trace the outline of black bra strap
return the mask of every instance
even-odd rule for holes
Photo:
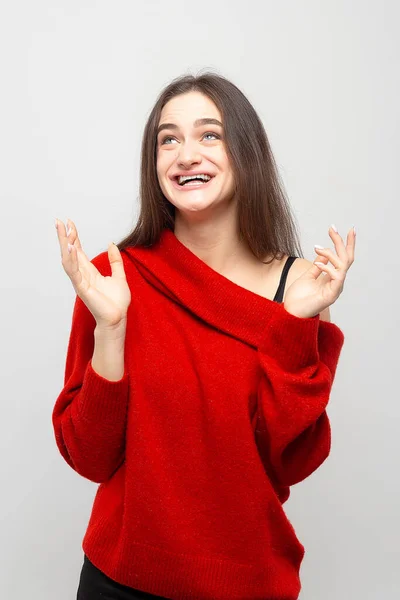
[[[298,257],[290,256],[289,256],[286,261],[282,272],[278,288],[273,301],[280,302],[280,304],[283,300],[283,296],[287,277],[288,272],[291,266],[296,259]]]

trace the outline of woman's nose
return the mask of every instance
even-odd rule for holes
[[[182,144],[180,148],[178,159],[178,163],[182,165],[188,165],[200,162],[201,156],[198,150],[194,145],[190,144]]]

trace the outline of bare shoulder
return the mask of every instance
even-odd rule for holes
[[[299,277],[306,271],[312,267],[313,263],[305,258],[298,257],[293,263],[288,272],[287,281],[285,288],[289,287],[293,281],[294,281]],[[330,314],[329,306],[320,313],[320,319],[326,321],[331,322]]]

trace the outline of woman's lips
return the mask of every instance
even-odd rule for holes
[[[198,183],[188,183],[184,185],[179,185],[176,178],[171,179],[174,188],[181,190],[179,191],[188,191],[196,189],[208,187],[213,180],[214,178],[213,176],[208,182],[204,183],[196,182]]]

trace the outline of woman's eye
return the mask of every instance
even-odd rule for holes
[[[208,132],[204,134],[204,137],[209,136],[213,136],[217,139],[219,139],[219,136],[217,134],[210,132]]]
[[[165,144],[169,145],[169,141],[176,139],[171,136],[165,136],[161,141],[161,145]],[[208,136],[212,136],[216,139],[220,139],[220,137],[219,135],[212,132],[206,132],[203,136],[203,138],[206,138]]]
[[[161,143],[164,144],[165,144],[167,140],[173,139],[175,139],[170,136],[166,136],[166,137],[162,139]]]

